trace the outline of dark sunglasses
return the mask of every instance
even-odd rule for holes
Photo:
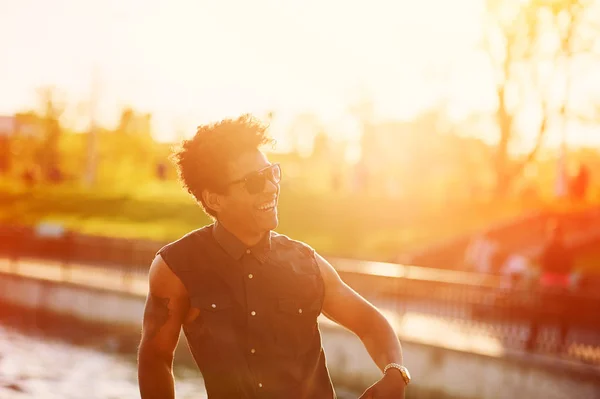
[[[246,189],[249,194],[257,194],[264,191],[268,179],[274,184],[278,184],[281,180],[281,169],[279,164],[275,163],[257,171],[252,172],[243,178],[230,182],[229,185],[240,183],[244,183]]]

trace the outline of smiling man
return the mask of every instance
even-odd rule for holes
[[[151,265],[149,275],[149,291],[144,312],[142,336],[138,356],[138,376],[142,399],[171,399],[175,397],[172,368],[174,353],[182,326],[192,354],[204,378],[209,399],[247,398],[330,399],[335,397],[323,353],[317,319],[321,313],[352,331],[360,338],[374,361],[382,371],[383,377],[369,388],[361,398],[386,399],[404,399],[404,390],[411,378],[403,364],[401,346],[393,329],[381,313],[342,281],[332,266],[309,246],[274,232],[278,224],[277,206],[280,192],[281,169],[278,164],[271,164],[260,148],[270,142],[265,127],[249,116],[199,127],[195,136],[184,143],[174,156],[183,185],[215,222],[192,232],[160,249]]]

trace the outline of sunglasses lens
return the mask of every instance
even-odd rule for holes
[[[269,168],[255,174],[249,177],[245,180],[246,189],[249,194],[256,194],[260,193],[264,190],[267,180],[267,179],[276,184],[280,183],[281,177],[281,170],[279,165],[274,165]]]
[[[276,184],[278,184],[281,180],[281,169],[279,165],[274,165],[271,169],[271,180]]]
[[[263,191],[265,186],[266,181],[266,177],[262,174],[257,174],[259,175],[253,176],[251,177],[246,180],[246,188],[249,194],[257,194]]]

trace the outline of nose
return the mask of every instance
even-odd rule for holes
[[[277,183],[275,183],[269,179],[267,179],[265,186],[264,192],[268,194],[274,194],[278,192],[279,190],[279,184]]]

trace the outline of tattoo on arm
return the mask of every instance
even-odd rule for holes
[[[148,298],[144,313],[144,326],[147,331],[147,337],[150,339],[154,338],[161,328],[167,321],[169,317],[169,310],[168,306],[170,299],[157,297],[156,295],[150,294]]]

